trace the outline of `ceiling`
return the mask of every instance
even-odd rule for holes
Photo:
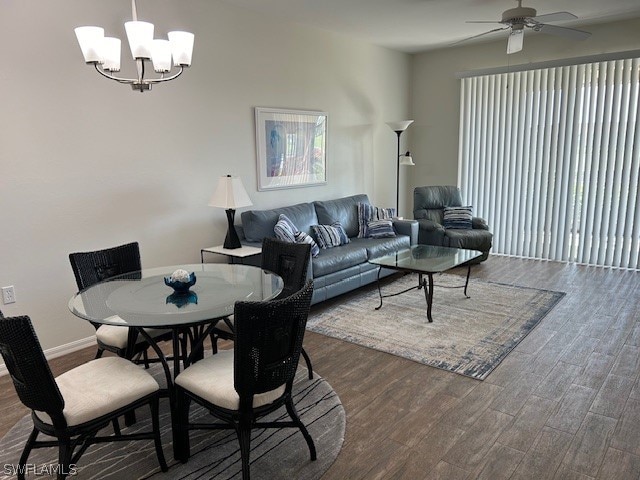
[[[290,21],[360,38],[370,43],[405,52],[412,53],[446,47],[457,41],[488,31],[501,25],[483,24],[466,24],[466,20],[499,20],[503,11],[517,6],[516,0],[223,0],[228,3],[278,17]],[[590,24],[636,17],[640,17],[640,0],[523,0],[523,6],[536,8],[538,15],[567,10],[579,18],[570,22],[557,22],[553,25],[587,29]],[[498,32],[473,41],[485,41],[507,36],[507,32]],[[528,35],[541,35],[534,32],[527,32]]]

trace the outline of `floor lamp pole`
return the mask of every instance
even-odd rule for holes
[[[400,160],[400,138],[403,131],[401,130],[396,130],[395,132],[397,135],[397,151],[396,160],[397,164],[396,183],[396,216],[399,217],[399,182]]]

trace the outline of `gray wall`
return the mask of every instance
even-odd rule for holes
[[[123,75],[133,75],[123,24],[131,16],[129,0],[3,0],[0,17],[0,39],[3,55],[0,73],[2,115],[0,119],[0,199],[2,230],[0,237],[0,286],[14,285],[18,303],[1,307],[6,315],[30,314],[45,349],[59,348],[92,335],[93,328],[67,311],[67,302],[76,289],[68,258],[69,252],[99,249],[135,240],[140,241],[143,267],[199,262],[199,248],[222,243],[227,228],[224,211],[206,206],[219,176],[230,173],[241,176],[256,209],[366,192],[378,204],[393,205],[395,197],[395,164],[396,138],[384,122],[406,118],[409,112],[410,56],[338,35],[286,23],[211,0],[138,0],[138,17],[156,24],[156,38],[175,28],[196,33],[193,66],[180,78],[142,94],[105,79],[84,63],[72,28],[82,25],[99,25],[123,40]],[[258,193],[256,177],[254,109],[258,106],[321,110],[329,112],[328,185]]]
[[[515,65],[623,51],[640,49],[640,18],[628,21],[586,26],[584,30],[590,31],[593,35],[585,41],[574,41],[542,34],[526,33],[523,51],[513,55],[506,55],[507,36],[503,35],[499,41],[427,52],[413,56],[412,93],[412,116],[416,121],[410,128],[412,151],[416,165],[414,172],[409,179],[408,188],[404,189],[406,205],[412,210],[412,193],[415,186],[457,184],[458,166],[458,139],[460,96],[460,81],[454,77],[457,72]]]

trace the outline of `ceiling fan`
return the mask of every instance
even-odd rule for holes
[[[537,11],[533,8],[522,6],[522,0],[518,0],[518,7],[506,10],[502,14],[502,19],[498,21],[469,21],[465,23],[498,23],[504,26],[461,40],[453,45],[499,31],[506,30],[510,30],[507,47],[507,55],[521,51],[523,47],[524,32],[525,27],[537,32],[569,38],[576,40],[583,40],[589,37],[591,33],[585,31],[564,27],[550,25],[546,22],[551,22],[571,20],[578,18],[574,14],[567,12],[558,12],[540,15],[537,15]]]

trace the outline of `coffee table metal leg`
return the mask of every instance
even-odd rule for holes
[[[380,301],[380,303],[378,307],[375,307],[375,310],[379,310],[382,306],[383,302],[383,297],[381,291],[380,282],[380,278],[381,268],[383,268],[379,266],[378,268],[377,279],[377,285]]]
[[[427,303],[427,316],[429,323],[433,322],[432,317],[432,311],[433,293],[434,287],[433,278],[433,274],[427,272],[428,278],[428,286],[426,281],[422,279],[422,284],[424,289],[425,295],[425,299]]]
[[[467,293],[467,289],[469,281],[471,268],[471,264],[468,265],[468,267],[465,285],[464,288],[464,294],[466,298],[470,298],[469,294],[468,296]]]

